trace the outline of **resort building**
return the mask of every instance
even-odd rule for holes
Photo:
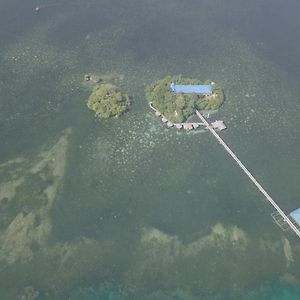
[[[193,93],[206,96],[210,96],[214,93],[213,92],[211,85],[178,85],[173,82],[172,82],[170,86],[172,92],[177,93],[181,93],[188,94]]]
[[[300,208],[298,208],[296,209],[290,213],[291,218],[294,220],[298,227],[300,227]]]

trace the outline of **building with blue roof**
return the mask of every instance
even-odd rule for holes
[[[192,93],[204,95],[212,95],[213,93],[212,87],[209,85],[178,85],[173,82],[172,82],[170,86],[172,92],[177,93],[181,93],[188,94]]]
[[[296,209],[290,213],[290,215],[292,218],[297,224],[298,225],[300,226],[300,208],[298,208]]]

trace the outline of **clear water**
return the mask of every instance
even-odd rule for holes
[[[300,205],[299,198],[300,151],[299,86],[300,22],[298,16],[300,5],[297,0],[279,1],[196,0],[136,1],[103,0],[51,1],[31,1],[3,0],[0,4],[0,159],[1,179],[0,194],[16,178],[27,177],[26,168],[37,164],[42,150],[48,151],[64,133],[65,128],[72,128],[64,162],[65,168],[52,204],[41,212],[34,208],[25,210],[18,193],[15,217],[21,213],[25,217],[40,214],[38,225],[48,219],[50,226],[39,236],[39,225],[31,227],[20,234],[9,222],[0,228],[0,299],[134,299],[285,300],[300,299],[300,241],[290,233],[283,233],[269,218],[273,210],[212,137],[204,132],[183,133],[165,129],[148,109],[143,92],[146,85],[163,76],[177,74],[217,81],[225,88],[226,102],[216,116],[227,122],[228,130],[221,135],[287,213]],[[90,91],[83,81],[83,75],[90,72],[106,75],[133,99],[132,111],[120,118],[103,121],[96,120],[85,104]],[[8,167],[6,162],[23,156],[27,164]],[[11,213],[1,201],[1,219]],[[6,243],[12,243],[11,255],[5,251]],[[42,7],[38,13],[33,11],[36,6]]]

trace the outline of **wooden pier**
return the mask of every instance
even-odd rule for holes
[[[281,216],[283,221],[294,231],[296,235],[300,238],[300,232],[293,222],[283,211],[276,203],[266,191],[258,182],[250,172],[238,158],[235,154],[227,145],[223,140],[217,133],[209,124],[199,111],[196,111],[196,112],[198,116],[205,125],[207,129],[211,132],[218,141],[225,149],[250,179],[255,185],[258,189],[265,197],[275,209],[280,216]]]

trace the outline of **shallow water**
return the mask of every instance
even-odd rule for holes
[[[283,3],[276,0],[243,2],[234,0],[174,1],[98,1],[26,2],[4,0],[0,5],[0,137],[0,291],[3,299],[128,299],[291,300],[300,298],[300,248],[298,239],[291,233],[281,231],[271,220],[272,209],[213,138],[204,131],[187,133],[166,129],[149,110],[143,92],[146,85],[164,76],[173,74],[214,80],[224,87],[227,102],[214,117],[223,119],[229,128],[220,134],[286,212],[299,206],[300,143],[299,134],[299,47],[299,2],[292,0]],[[133,104],[130,112],[118,119],[97,120],[85,105],[90,89],[83,81],[84,74],[93,72],[105,75],[132,97]],[[32,170],[38,170],[36,182],[32,183]],[[33,11],[38,4],[41,8],[38,14]]]

